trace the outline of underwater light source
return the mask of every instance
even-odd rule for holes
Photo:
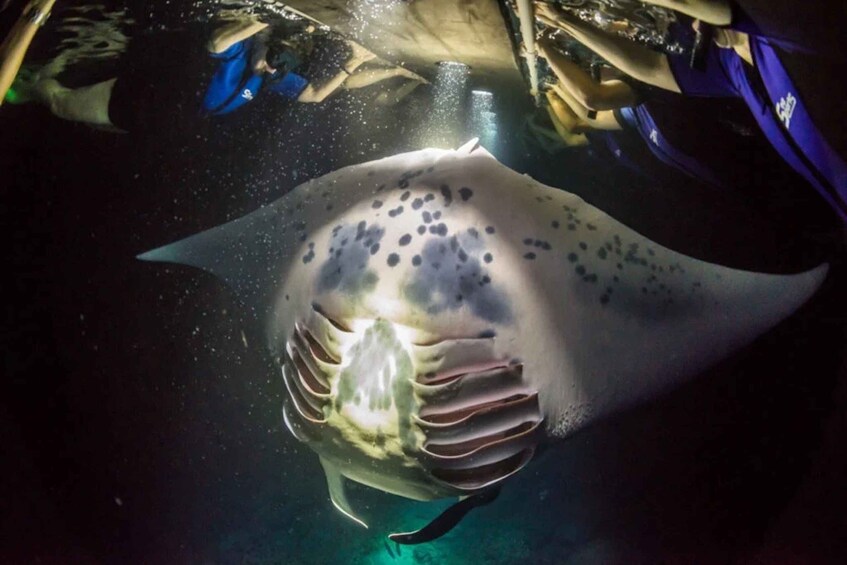
[[[437,73],[433,84],[434,94],[432,110],[422,127],[420,143],[422,147],[433,147],[445,149],[451,149],[459,145],[466,134],[460,130],[464,121],[462,117],[466,102],[470,69],[468,65],[453,61],[442,61],[437,64]]]
[[[470,133],[479,138],[481,145],[494,155],[497,155],[497,138],[498,134],[497,119],[493,104],[494,98],[493,93],[483,90],[473,90],[471,94]]]

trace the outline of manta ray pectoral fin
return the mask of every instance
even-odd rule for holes
[[[365,528],[369,526],[362,520],[355,516],[346,497],[344,486],[344,478],[336,466],[322,457],[321,456],[320,461],[325,473],[328,488],[331,500],[334,506],[344,515]]]
[[[432,541],[444,535],[450,531],[474,508],[492,503],[500,494],[500,486],[491,488],[470,496],[464,496],[460,498],[459,502],[455,503],[424,527],[416,531],[390,534],[389,539],[399,544],[412,545]]]

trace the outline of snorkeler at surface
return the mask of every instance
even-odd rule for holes
[[[416,85],[422,82],[421,78],[399,66],[370,69],[360,69],[362,65],[375,59],[375,55],[353,41],[346,41],[351,53],[348,59],[333,73],[319,82],[311,81],[300,73],[314,49],[314,26],[310,25],[296,32],[278,30],[258,20],[250,19],[228,23],[214,32],[208,46],[213,57],[222,61],[203,99],[203,110],[214,115],[227,114],[253,101],[261,92],[268,91],[299,102],[319,103],[341,88],[352,89],[363,88],[394,77],[409,78]]]
[[[576,119],[581,132],[597,130],[597,134],[590,136],[594,142],[609,145],[617,135],[610,133],[628,130],[637,132],[652,154],[662,162],[691,177],[716,187],[729,188],[738,180],[734,174],[738,169],[728,148],[748,149],[750,140],[741,138],[703,111],[702,104],[681,100],[677,101],[665,100],[651,101],[649,96],[622,80],[595,81],[589,74],[559,51],[548,33],[538,40],[539,53],[545,58],[558,81],[548,96],[553,111],[563,120]],[[696,129],[698,136],[691,136],[688,132]]]
[[[358,67],[376,57],[360,46],[347,41],[351,54],[342,67],[326,80],[308,81],[300,75],[287,71],[308,54],[292,43],[286,44],[284,39],[272,45],[267,42],[271,30],[259,37],[253,37],[269,26],[254,20],[242,21],[227,25],[215,32],[208,47],[223,60],[211,85],[197,83],[205,80],[203,74],[192,70],[203,63],[192,59],[191,53],[198,50],[173,48],[192,35],[170,32],[153,36],[141,34],[131,40],[116,77],[79,88],[67,88],[52,76],[40,76],[38,71],[20,74],[15,82],[16,103],[35,101],[44,104],[57,117],[110,131],[120,132],[146,130],[157,131],[158,124],[166,124],[170,131],[191,130],[203,113],[213,115],[227,113],[251,101],[241,97],[247,88],[254,88],[257,95],[267,81],[270,88],[298,102],[319,102],[340,88],[362,88],[392,77],[406,78],[420,85],[422,78],[400,67],[382,67],[365,70]],[[272,56],[279,69],[271,67],[268,62],[268,52]],[[208,91],[202,107],[197,96],[202,96],[203,88]],[[254,81],[240,89],[244,79]]]
[[[708,47],[703,70],[692,68],[686,58],[668,56],[618,37],[614,37],[568,17],[545,3],[539,2],[536,6],[536,14],[543,23],[566,32],[603,57],[618,69],[636,79],[661,89],[693,96],[741,98],[747,105],[765,137],[788,165],[807,180],[838,213],[843,219],[847,219],[847,163],[829,144],[813,121],[796,86],[781,62],[779,48],[791,47],[771,38],[721,27],[715,30],[714,44]],[[753,22],[745,22],[745,29],[754,28]]]

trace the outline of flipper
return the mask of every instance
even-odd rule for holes
[[[462,499],[450,507],[424,527],[416,531],[390,534],[389,539],[399,544],[410,545],[425,543],[437,539],[450,531],[474,508],[492,503],[499,496],[500,488],[495,487]]]
[[[365,528],[369,526],[362,520],[356,517],[346,497],[344,486],[344,478],[336,466],[321,456],[320,461],[323,467],[331,500],[334,506],[344,515]]]

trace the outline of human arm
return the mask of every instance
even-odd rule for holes
[[[423,83],[428,82],[418,75],[399,66],[392,67],[384,67],[364,69],[359,69],[348,78],[343,84],[344,88],[349,89],[354,89],[363,88],[391,78],[402,77]]]
[[[623,82],[618,80],[603,82],[597,82],[580,67],[559,51],[549,38],[543,37],[538,43],[540,53],[547,60],[550,67],[562,85],[585,107],[595,110],[612,110],[637,104],[638,95],[630,86]]]
[[[663,89],[679,93],[680,89],[671,71],[667,56],[621,37],[610,35],[587,24],[570,19],[545,2],[536,2],[536,16],[544,24],[564,31],[579,41],[623,72],[641,81]]]
[[[269,24],[253,19],[247,19],[243,20],[237,20],[220,27],[213,32],[207,47],[209,52],[216,54],[222,53],[234,45],[251,37],[257,33],[268,27]]]
[[[351,56],[343,66],[341,71],[326,81],[319,85],[309,83],[297,98],[297,102],[310,103],[320,103],[339,88],[355,71],[360,66],[366,62],[375,58],[375,55],[353,41],[348,41],[352,51]]]
[[[588,144],[588,140],[585,135],[581,133],[577,133],[573,130],[568,128],[561,122],[560,117],[556,112],[552,106],[548,106],[547,111],[556,132],[562,142],[569,147],[583,146]]]
[[[613,111],[609,110],[593,112],[578,101],[564,88],[559,84],[553,85],[553,93],[558,100],[557,104],[562,104],[566,105],[569,111],[577,117],[583,132],[590,129],[605,130],[618,130],[622,129]]]
[[[24,9],[21,16],[12,28],[9,34],[0,46],[0,105],[2,105],[6,94],[13,82],[22,64],[29,47],[37,31],[47,18],[56,0],[33,0]]]
[[[732,10],[730,4],[727,0],[641,0],[645,3],[669,9],[685,14],[695,19],[698,19],[710,24],[720,26],[726,26],[730,24],[732,20]]]

